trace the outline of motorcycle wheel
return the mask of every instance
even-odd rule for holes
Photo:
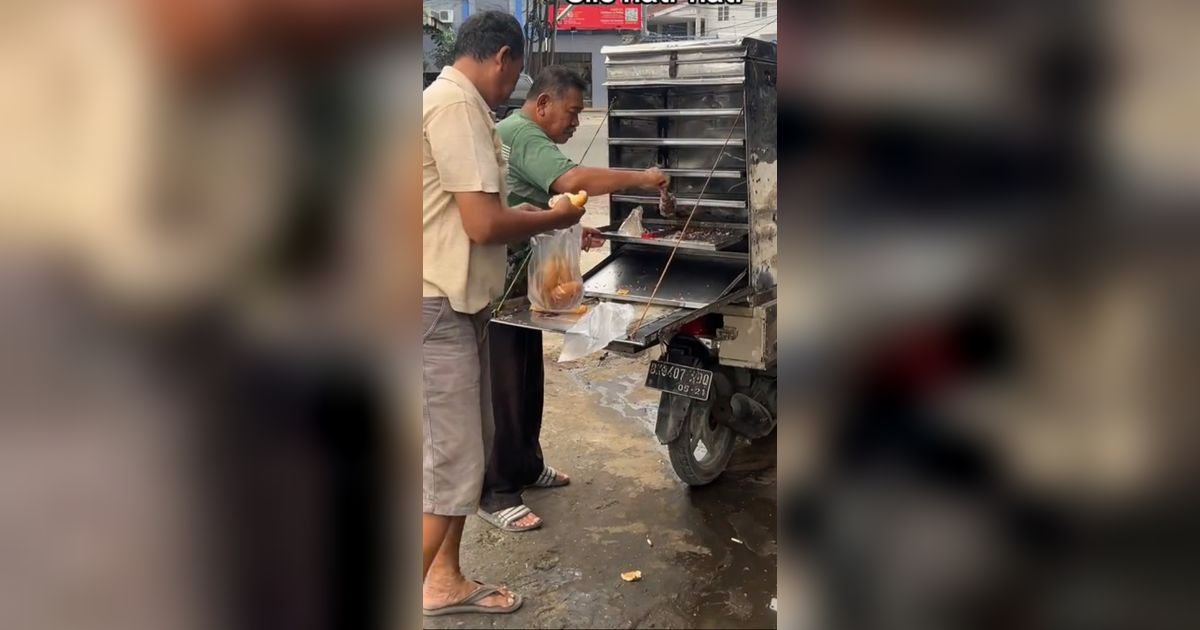
[[[725,469],[732,455],[736,437],[734,431],[718,420],[724,414],[730,413],[729,400],[733,393],[732,384],[722,372],[714,371],[712,390],[708,402],[685,398],[682,405],[679,396],[663,392],[660,399],[660,409],[672,409],[674,413],[684,413],[685,417],[678,436],[668,444],[668,453],[673,468],[682,481],[691,486],[707,485],[716,479]],[[693,357],[678,357],[671,360],[699,367],[705,367],[700,360]]]

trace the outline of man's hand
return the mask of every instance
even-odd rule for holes
[[[498,194],[478,192],[454,192],[458,204],[463,227],[471,241],[483,245],[499,245],[519,242],[532,236],[549,230],[565,228],[577,224],[585,211],[573,207],[565,197],[549,211],[528,211],[528,206],[506,207],[500,202]]]
[[[602,234],[598,229],[584,226],[583,230],[581,246],[584,252],[602,246],[604,239]]]
[[[665,188],[669,182],[668,176],[656,167],[651,167],[642,172],[643,180],[642,188],[651,189],[657,188],[660,189]]]
[[[557,229],[563,229],[573,226],[581,220],[585,212],[584,208],[578,208],[573,205],[567,195],[563,194],[551,200],[551,205],[549,212],[555,216],[554,227]]]

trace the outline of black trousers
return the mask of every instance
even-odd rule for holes
[[[495,429],[492,451],[484,483],[481,506],[485,511],[493,512],[522,504],[522,489],[535,481],[542,471],[544,464],[539,440],[543,410],[544,380],[542,332],[492,322],[488,329],[488,340],[491,357],[492,392]]]

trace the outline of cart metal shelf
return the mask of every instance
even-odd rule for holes
[[[648,109],[634,109],[609,112],[610,117],[620,118],[627,117],[644,117],[648,118],[659,117],[707,117],[736,116],[741,110],[737,108],[716,108],[712,109],[662,109],[658,110]]]
[[[701,169],[659,168],[664,173],[673,177],[692,177],[703,178],[711,176],[716,179],[744,179],[744,171],[740,170],[717,170],[713,171]],[[631,168],[615,168],[612,170],[631,171],[635,171],[639,172],[645,169]]]
[[[627,235],[619,232],[620,224],[609,225],[599,229],[606,239],[612,242],[627,242],[653,247],[677,248],[704,251],[719,251],[746,240],[747,232],[744,226],[733,226],[726,224],[689,225],[681,240],[679,236],[683,226],[677,222],[657,222],[643,221],[643,225],[650,236],[642,235]]]
[[[744,146],[744,139],[738,138],[731,138],[727,140],[720,138],[609,138],[609,145],[646,146],[691,147],[711,147]]]
[[[746,206],[745,201],[696,198],[676,198],[677,207],[686,212],[694,205],[721,208],[726,208],[744,210]],[[644,195],[635,195],[615,194],[610,196],[612,202],[626,202],[638,204],[648,204],[656,207],[659,201],[659,197]]]

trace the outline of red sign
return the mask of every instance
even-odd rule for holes
[[[558,30],[563,31],[574,30],[585,31],[608,30],[640,30],[642,26],[642,4],[638,2],[627,2],[620,0],[610,5],[575,5],[561,2],[558,7]],[[549,7],[552,12],[555,7]]]

